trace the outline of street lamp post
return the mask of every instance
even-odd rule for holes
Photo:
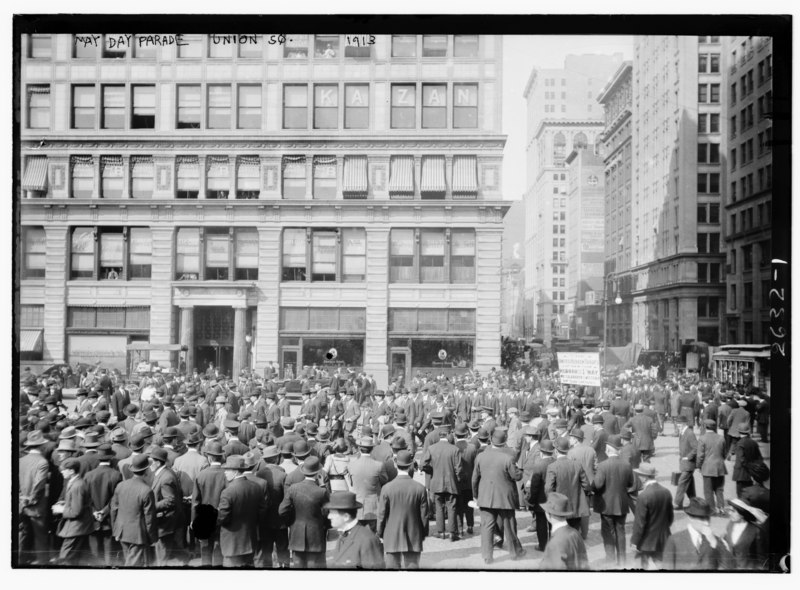
[[[608,336],[608,311],[609,307],[608,284],[613,278],[615,285],[614,291],[616,292],[616,296],[613,302],[617,305],[621,304],[622,300],[616,287],[616,280],[612,275],[610,275],[604,279],[604,334],[603,353],[604,357],[603,362],[603,371],[607,371],[607,358]]]

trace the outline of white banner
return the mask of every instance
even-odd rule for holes
[[[600,369],[600,357],[599,353],[558,352],[557,357],[560,376],[562,383],[567,384],[591,386],[601,386]]]

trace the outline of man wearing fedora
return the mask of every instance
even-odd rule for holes
[[[594,511],[601,514],[601,534],[608,564],[624,566],[626,553],[625,542],[625,519],[630,508],[629,493],[634,487],[636,482],[633,471],[629,463],[619,457],[621,442],[619,435],[613,435],[606,441],[606,453],[608,458],[598,465],[593,484],[594,496]]]
[[[679,476],[675,498],[675,509],[681,510],[684,498],[687,494],[690,499],[696,497],[694,477],[694,472],[696,468],[697,440],[692,427],[689,422],[690,418],[682,413],[677,419],[679,427]]]
[[[323,509],[327,510],[331,526],[339,532],[338,538],[332,561],[332,565],[337,568],[350,569],[366,569],[371,570],[384,568],[383,548],[380,541],[371,528],[359,522],[357,518],[357,512],[362,508],[362,504],[356,500],[355,494],[347,491],[340,491],[332,494],[329,501],[323,505]]]
[[[304,476],[303,480],[288,487],[279,508],[279,514],[289,527],[289,548],[292,553],[293,567],[297,569],[326,569],[325,559],[327,519],[323,513],[323,507],[329,500],[329,491],[317,483],[317,475],[321,469],[319,459],[311,456],[297,469]]]
[[[658,434],[658,427],[655,421],[644,413],[644,406],[641,402],[634,405],[635,415],[623,425],[623,428],[630,428],[633,433],[643,461],[648,463],[655,450],[654,441]]]
[[[705,501],[699,498],[691,498],[685,513],[688,518],[688,524],[686,529],[673,534],[668,538],[665,545],[662,566],[665,570],[719,570],[727,561],[727,550],[724,544],[712,531],[710,525],[711,508]]]
[[[301,482],[306,477],[300,469],[305,462],[312,458],[316,458],[306,440],[302,438],[298,438],[292,445],[292,451],[294,460],[296,464],[295,468],[289,473],[288,469],[283,488],[288,489],[293,484]],[[320,486],[330,491],[330,483],[328,475],[324,470],[319,470],[315,479]]]
[[[639,553],[642,569],[648,569],[661,561],[665,544],[670,534],[670,528],[673,522],[674,516],[671,493],[655,480],[657,473],[655,467],[650,464],[643,464],[633,470],[635,474],[639,476],[642,487],[638,494],[634,515],[633,529],[630,544]]]
[[[209,507],[213,509],[214,513],[218,511],[221,495],[228,483],[222,465],[224,454],[223,448],[219,442],[210,442],[206,449],[205,454],[209,464],[207,468],[203,469],[198,473],[193,485],[191,521],[193,530],[199,514],[210,513]],[[201,562],[203,566],[221,566],[222,556],[218,529],[208,538],[199,538]]]
[[[514,559],[521,559],[525,554],[517,535],[517,525],[514,511],[519,504],[516,482],[521,479],[522,474],[515,464],[513,454],[505,452],[506,438],[505,430],[497,429],[492,435],[492,446],[477,455],[472,478],[473,495],[481,511],[481,553],[486,564],[493,563],[494,534],[496,529],[502,530],[506,540],[506,546]]]
[[[143,475],[151,469],[147,455],[139,454],[134,457],[129,467],[133,477],[123,481],[116,487],[111,503],[111,519],[113,536],[122,546],[125,567],[146,567],[151,564],[149,549],[156,540],[157,534],[155,498],[150,485],[143,479]]]
[[[712,512],[724,516],[724,486],[727,469],[724,462],[725,444],[724,438],[716,432],[716,420],[708,419],[704,421],[705,431],[698,439],[697,458],[697,466],[703,478],[704,497]]]
[[[535,524],[527,532],[537,531],[538,551],[545,551],[550,532],[550,526],[542,506],[547,501],[547,494],[545,490],[546,475],[548,466],[556,459],[553,457],[554,447],[552,440],[543,440],[538,444],[539,456],[532,467],[530,479],[525,482],[525,491],[527,504],[531,511]]]
[[[53,513],[59,515],[61,519],[57,531],[57,535],[62,538],[59,560],[60,564],[69,566],[84,565],[89,554],[88,548],[88,537],[94,529],[94,518],[92,514],[91,498],[80,474],[81,464],[79,460],[72,458],[65,461],[59,466],[65,483],[64,492],[64,500],[55,504],[52,508]]]
[[[278,464],[280,457],[279,449],[274,445],[266,447],[262,456],[264,467],[255,474],[267,483],[267,492],[269,496],[269,501],[260,539],[260,550],[257,556],[257,566],[271,569],[273,565],[273,547],[277,557],[278,568],[289,568],[288,531],[287,526],[279,516],[279,507],[284,497],[284,486],[286,474]]]
[[[430,475],[429,490],[434,499],[437,534],[440,538],[445,539],[445,517],[447,521],[451,542],[459,540],[458,527],[456,515],[456,502],[459,491],[459,482],[462,476],[462,459],[458,448],[448,440],[446,430],[442,427],[439,431],[439,441],[429,447],[425,452],[422,458],[422,470]]]
[[[41,454],[41,449],[47,442],[42,433],[36,429],[28,435],[24,443],[27,453],[20,458],[18,466],[19,504],[19,563],[25,565],[47,563],[49,549],[48,526],[49,508],[47,488],[49,469],[49,461]]]
[[[541,570],[588,570],[588,558],[585,544],[580,534],[572,527],[568,525],[567,520],[574,511],[567,496],[557,492],[553,492],[548,495],[547,501],[542,507],[551,526],[551,536],[544,551],[544,555],[539,566]]]
[[[399,450],[395,459],[398,472],[397,478],[387,484],[382,488],[379,500],[378,519],[378,535],[383,539],[387,569],[418,569],[424,539],[428,534],[428,508],[427,493],[424,486],[412,478],[415,470],[413,455],[407,450]]]
[[[122,480],[122,476],[119,470],[111,467],[111,461],[114,455],[110,444],[104,443],[98,449],[100,460],[98,467],[85,475],[84,482],[88,490],[91,501],[93,518],[96,522],[95,527],[89,538],[90,549],[95,559],[98,564],[108,566],[117,565],[119,547],[111,534],[111,523],[110,519],[111,501],[116,488]]]
[[[348,470],[352,478],[352,489],[356,495],[356,499],[363,505],[358,510],[358,519],[362,524],[366,524],[375,531],[377,527],[377,517],[378,501],[382,486],[389,482],[389,477],[385,462],[374,459],[370,454],[374,446],[372,439],[368,437],[363,437],[358,440],[358,446],[361,454],[358,458],[350,460]]]
[[[474,510],[469,504],[473,499],[471,483],[475,460],[478,451],[477,447],[469,442],[470,430],[463,421],[455,426],[454,434],[455,438],[455,445],[460,454],[462,467],[458,487],[458,495],[456,505],[456,511],[462,530],[466,523],[466,534],[472,534],[474,527]],[[413,449],[411,452],[413,457]]]
[[[568,497],[574,512],[567,520],[568,524],[583,534],[588,533],[588,526],[582,526],[582,519],[589,517],[590,513],[587,495],[591,490],[591,484],[581,463],[569,459],[570,443],[566,437],[559,437],[555,442],[556,460],[547,467],[545,486],[545,490],[548,495],[553,492],[558,492]]]
[[[155,544],[156,564],[160,566],[169,565],[168,561],[176,557],[177,550],[181,547],[180,542],[176,537],[176,532],[180,530],[183,520],[181,487],[173,471],[168,465],[168,454],[166,450],[161,448],[155,448],[151,453],[152,464],[151,469],[154,474],[152,486],[156,503],[156,521],[158,532],[158,537]]]
[[[221,491],[218,513],[218,523],[220,530],[220,545],[223,558],[223,567],[253,567],[254,558],[258,545],[259,524],[265,515],[267,507],[266,484],[262,485],[246,477],[247,464],[243,456],[232,455],[227,458],[223,468],[228,485]]]
[[[732,451],[735,457],[732,478],[736,483],[736,488],[737,498],[741,498],[744,489],[752,485],[752,477],[749,468],[750,464],[755,464],[763,462],[763,460],[758,443],[750,437],[750,425],[747,423],[738,423],[738,438],[733,438],[733,444]]]

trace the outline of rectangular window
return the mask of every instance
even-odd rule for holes
[[[103,129],[120,129],[124,128],[125,114],[125,87],[121,85],[104,85],[102,88],[102,121],[101,125]]]
[[[744,309],[751,309],[753,306],[753,282],[743,283],[744,289]]]
[[[131,156],[131,196],[135,199],[151,199],[153,195],[154,185],[154,168],[152,156]]]
[[[151,44],[147,38],[149,35],[135,35],[133,43],[133,54],[134,58],[146,58],[151,59],[157,57],[157,45]]]
[[[230,129],[231,125],[231,116],[232,102],[231,89],[230,85],[222,85],[212,84],[207,87],[208,95],[208,111],[207,128],[212,129]]]
[[[431,282],[445,282],[445,234],[444,230],[430,230],[424,229],[420,231],[420,280],[422,283]]]
[[[730,152],[730,162],[731,170],[735,170],[737,166],[737,152],[735,148],[733,148]]]
[[[392,57],[416,57],[416,35],[392,35]]]
[[[708,193],[707,175],[706,173],[697,173],[697,193]]]
[[[27,125],[29,129],[50,129],[50,85],[28,85],[27,90]]]
[[[369,126],[369,86],[365,84],[349,84],[345,86],[345,102],[344,125],[345,129],[367,129]]]
[[[203,54],[202,48],[203,46],[203,39],[201,35],[182,35],[182,44],[178,44],[177,57],[180,58],[201,58]]]
[[[208,156],[207,161],[207,171],[206,198],[211,199],[227,199],[231,188],[230,169],[229,158],[226,156]]]
[[[308,59],[308,35],[303,35],[293,34],[287,36],[286,43],[284,46],[284,58],[289,59]]]
[[[422,53],[423,57],[445,57],[447,54],[447,35],[423,35],[423,44]]]
[[[210,58],[229,59],[233,58],[233,44],[228,41],[227,35],[221,35],[217,36],[208,36],[208,55]]]
[[[314,84],[314,121],[313,125],[315,129],[334,129],[338,128],[338,104],[339,98],[338,89],[338,85],[320,84]]]
[[[238,57],[247,59],[254,58],[261,58],[263,53],[262,35],[254,35],[252,36],[248,35],[248,40],[253,42],[241,43],[238,46]]]
[[[390,282],[416,282],[414,274],[414,255],[415,233],[413,229],[392,229],[390,236]]]
[[[94,277],[95,252],[95,233],[94,228],[88,227],[77,227],[72,230],[71,241],[70,279],[90,279]]]
[[[697,243],[698,253],[708,253],[708,234],[704,233],[697,233]]]
[[[709,253],[720,253],[720,233],[709,233]]]
[[[698,262],[697,265],[698,283],[708,283],[708,263],[702,263]]]
[[[177,161],[176,183],[177,187],[176,198],[181,199],[197,199],[199,195],[200,176],[199,159],[195,156],[178,156]]]
[[[40,227],[25,227],[23,231],[22,278],[26,279],[35,278],[41,278],[45,277],[46,262],[46,237],[44,229]]]
[[[333,231],[314,231],[312,234],[312,281],[336,281],[336,275],[337,233]]]
[[[453,84],[454,101],[453,116],[453,128],[477,128],[478,124],[478,84]]]
[[[720,163],[720,150],[719,152],[720,145],[716,143],[711,143],[708,147],[709,150],[708,155],[708,162],[713,164],[714,163]]]
[[[72,129],[94,129],[96,125],[95,120],[96,93],[94,85],[73,85],[72,90],[72,103],[73,107],[72,118]]]
[[[78,37],[87,38],[87,37],[91,38],[92,34],[85,34],[81,35],[73,35],[72,41],[73,49],[73,57],[79,59],[96,59],[97,57],[98,48],[96,44],[92,42],[87,43],[78,39]]]
[[[284,85],[283,94],[283,129],[306,129],[308,125],[308,94],[307,85]]]
[[[100,260],[99,279],[104,280],[117,280],[121,278],[123,274],[124,260],[124,252],[123,247],[124,245],[123,234],[120,227],[99,232],[100,254]]]
[[[337,162],[336,157],[330,156],[319,156],[314,158],[313,163],[313,179],[312,194],[314,199],[335,199],[337,195]]]
[[[315,58],[331,59],[339,56],[339,35],[315,35],[314,44],[314,54]]]
[[[116,35],[104,35],[103,38],[102,58],[125,59],[128,49],[127,43],[119,43],[120,37]]]
[[[238,158],[236,194],[236,199],[258,199],[260,191],[260,160],[258,156],[241,156]]]
[[[345,45],[344,54],[345,58],[362,59],[369,59],[371,55],[372,46],[368,45],[364,46],[354,44],[361,41],[352,41],[351,44]]]
[[[234,259],[235,273],[235,280],[258,280],[258,257],[259,239],[258,230],[254,228],[250,229],[237,228],[235,234],[235,255]]]
[[[719,120],[720,114],[710,114],[709,119],[709,133],[719,133]]]
[[[706,163],[708,160],[708,144],[702,143],[697,145],[697,152],[698,156],[697,159],[698,163]]]
[[[707,73],[708,63],[708,54],[699,54],[698,59],[698,72],[703,73]]]
[[[284,229],[283,233],[282,256],[282,281],[306,281],[306,229]]]
[[[710,84],[710,103],[714,104],[718,104],[720,101],[720,84]]]
[[[121,199],[123,194],[124,179],[123,162],[121,156],[101,156],[101,197],[105,199]]]
[[[199,85],[179,85],[177,88],[177,129],[200,129],[201,123],[201,89]]]
[[[131,129],[155,129],[155,85],[134,85],[132,88],[132,110]]]
[[[708,114],[698,114],[698,133],[708,133]]]
[[[283,158],[283,187],[282,194],[284,199],[305,199],[306,191],[306,164],[305,157],[301,156],[287,156]]]
[[[720,222],[720,205],[717,203],[713,203],[709,205],[709,223],[713,223],[716,224]]]
[[[341,229],[342,258],[342,281],[347,282],[364,282],[366,275],[366,234],[364,229]]]
[[[261,85],[257,84],[238,85],[237,110],[238,108],[237,117],[238,115],[237,126],[240,129],[260,129],[262,125],[262,92]]]
[[[52,54],[52,39],[50,35],[43,35],[31,34],[29,40],[29,57],[36,59],[49,59]]]
[[[200,271],[200,228],[179,228],[176,237],[176,280],[198,280]]]
[[[710,54],[709,59],[710,57],[710,73],[719,73],[720,69],[720,54]]]
[[[709,173],[709,192],[712,194],[718,194],[720,190],[720,183],[719,185],[720,177],[720,173]]]
[[[91,156],[71,156],[72,179],[71,177],[72,186],[71,194],[72,198],[78,198],[89,199],[93,197],[95,185],[94,164]]]
[[[454,35],[454,57],[478,57],[479,37],[478,35]]]
[[[705,204],[697,205],[697,223],[707,223],[707,209]]]
[[[708,103],[708,84],[698,84],[698,103]]]
[[[204,276],[205,280],[228,280],[229,276],[230,244],[230,233],[226,230],[205,230],[204,236],[205,254],[205,271]]]
[[[422,88],[423,105],[422,106],[422,128],[445,128],[447,121],[447,88],[445,84],[424,84]]]
[[[129,253],[128,278],[133,279],[151,279],[152,241],[151,232],[150,228],[130,228],[128,236],[129,244]]]
[[[474,283],[475,279],[475,255],[476,245],[475,230],[454,229],[451,233],[451,243],[450,260],[451,282],[456,283]]]
[[[20,327],[24,329],[27,328],[44,328],[44,305],[20,305]]]
[[[394,84],[391,88],[391,128],[395,129],[402,128],[416,128],[416,87],[412,84]]]

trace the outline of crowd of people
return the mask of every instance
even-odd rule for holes
[[[305,367],[299,372],[300,406],[293,409],[285,384],[272,364],[260,375],[245,370],[234,382],[215,369],[183,375],[169,370],[135,384],[100,368],[82,375],[75,401],[65,405],[62,376],[23,373],[18,404],[20,458],[18,466],[18,564],[27,565],[158,567],[195,565],[224,567],[418,569],[425,539],[431,536],[454,543],[480,533],[482,565],[493,564],[496,548],[504,548],[515,560],[540,551],[542,570],[589,569],[586,542],[590,519],[599,520],[606,560],[599,569],[764,569],[768,567],[769,469],[752,434],[757,431],[762,443],[769,440],[769,397],[756,388],[739,388],[690,373],[657,376],[640,369],[606,374],[602,387],[578,387],[561,383],[558,372],[534,369],[473,371],[454,377],[418,374],[408,382],[398,377],[384,391],[364,372]],[[675,495],[660,483],[652,462],[658,437],[677,436],[680,460],[672,475]],[[526,549],[520,542],[516,519],[529,511],[537,544]],[[724,535],[715,535],[709,525],[712,515],[730,518]],[[685,511],[687,528],[672,530],[676,510]],[[727,477],[736,482],[736,498],[723,497]],[[701,472],[703,498],[695,490],[695,471]],[[632,519],[632,534],[626,539],[627,520]],[[627,559],[628,546],[635,550],[636,560]]]

